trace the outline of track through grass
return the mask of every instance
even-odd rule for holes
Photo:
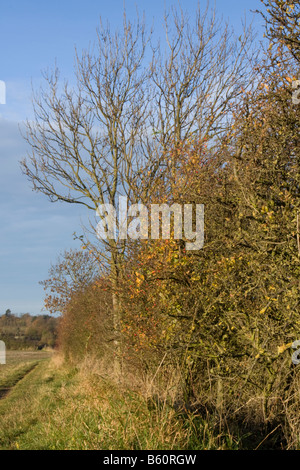
[[[11,391],[13,387],[29,373],[37,366],[38,362],[34,362],[27,364],[23,364],[10,369],[8,373],[0,378],[0,399],[2,399]]]
[[[215,435],[210,429],[209,425],[199,417],[182,418],[170,407],[163,403],[159,408],[149,407],[149,403],[143,394],[126,387],[121,386],[108,378],[104,378],[98,374],[64,365],[55,358],[46,360],[11,366],[10,372],[0,378],[1,387],[10,389],[8,394],[0,400],[0,450],[30,449],[35,450],[136,450],[231,449],[238,448],[238,443],[228,435]]]

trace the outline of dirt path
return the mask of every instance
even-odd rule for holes
[[[4,388],[0,389],[0,400],[6,396],[10,390],[12,388]]]
[[[11,386],[6,386],[0,387],[0,400],[6,397],[11,390],[26,376],[38,365],[38,362],[33,362],[35,363],[30,364],[28,368],[20,375],[17,375],[13,381],[10,385]]]

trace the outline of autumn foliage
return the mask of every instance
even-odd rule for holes
[[[274,433],[274,442],[300,426],[299,418],[292,420],[289,406],[295,406],[294,385],[298,379],[298,371],[291,362],[291,344],[300,337],[299,306],[300,245],[299,152],[300,105],[292,104],[293,82],[299,76],[299,39],[291,29],[291,20],[299,17],[300,2],[263,1],[271,9],[266,13],[267,27],[266,50],[255,60],[248,63],[252,79],[247,88],[239,87],[239,92],[219,110],[218,119],[214,121],[217,111],[209,117],[214,125],[199,126],[200,114],[189,128],[187,115],[192,116],[196,101],[190,103],[190,109],[178,108],[178,118],[169,134],[163,127],[155,133],[149,148],[157,138],[155,150],[160,156],[149,168],[143,167],[130,183],[150,212],[152,203],[205,205],[205,238],[202,250],[188,251],[184,237],[180,240],[174,238],[174,222],[171,218],[171,239],[129,240],[126,246],[114,247],[114,274],[101,275],[93,270],[96,252],[101,257],[103,247],[85,243],[91,250],[74,253],[55,268],[45,286],[50,292],[46,299],[48,305],[62,312],[60,344],[68,359],[77,361],[90,354],[112,361],[116,352],[113,345],[117,335],[119,357],[124,375],[131,366],[153,373],[163,365],[166,373],[179,367],[182,389],[185,399],[207,404],[207,409],[217,410],[218,417],[228,417],[228,425],[233,422],[263,426],[280,422],[280,434]],[[176,91],[177,81],[173,96],[170,90],[163,96],[166,104],[171,96],[190,97],[189,89],[195,100],[202,97],[199,89],[186,86]],[[119,325],[117,329],[112,317],[117,305]],[[66,274],[70,275],[70,264],[75,275],[68,285]],[[278,21],[278,8],[282,16]]]

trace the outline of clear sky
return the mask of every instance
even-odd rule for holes
[[[79,247],[79,243],[73,240],[73,233],[82,234],[81,222],[86,216],[84,209],[57,203],[50,203],[45,196],[31,191],[29,184],[20,171],[19,162],[26,154],[26,145],[19,132],[19,126],[24,119],[32,117],[31,96],[31,82],[36,89],[41,81],[41,71],[48,67],[52,68],[56,60],[64,78],[72,79],[74,54],[74,47],[80,50],[88,46],[95,38],[95,33],[100,16],[104,22],[109,21],[112,30],[122,23],[124,4],[129,18],[134,17],[137,6],[140,13],[145,13],[146,22],[154,25],[156,32],[160,33],[164,9],[178,3],[171,0],[109,0],[50,0],[0,0],[0,79],[6,82],[6,104],[0,104],[0,315],[8,308],[15,313],[25,313],[40,314],[43,306],[44,292],[38,281],[45,279],[51,262],[55,263],[57,256],[65,249]],[[253,15],[250,11],[261,7],[261,0],[215,0],[216,11],[230,22],[237,32],[241,30],[241,19],[246,17],[248,22],[252,21],[257,31],[262,35],[262,19],[257,15]],[[181,5],[192,15],[199,0],[182,0]],[[199,1],[201,6],[207,3]]]

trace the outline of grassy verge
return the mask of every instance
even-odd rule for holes
[[[40,363],[22,378],[0,402],[0,449],[101,449],[105,450],[176,449],[235,449],[239,445],[228,435],[218,435],[211,432],[208,424],[199,417],[180,416],[164,402],[158,407],[149,407],[149,403],[142,394],[122,387],[93,373],[89,373],[67,367],[54,360],[47,360]],[[19,365],[7,378],[8,383],[14,383],[13,378],[26,369],[24,365]]]
[[[16,365],[5,370],[5,373],[0,373],[0,398],[6,396],[17,383],[25,377],[38,363],[36,362],[27,363]]]

